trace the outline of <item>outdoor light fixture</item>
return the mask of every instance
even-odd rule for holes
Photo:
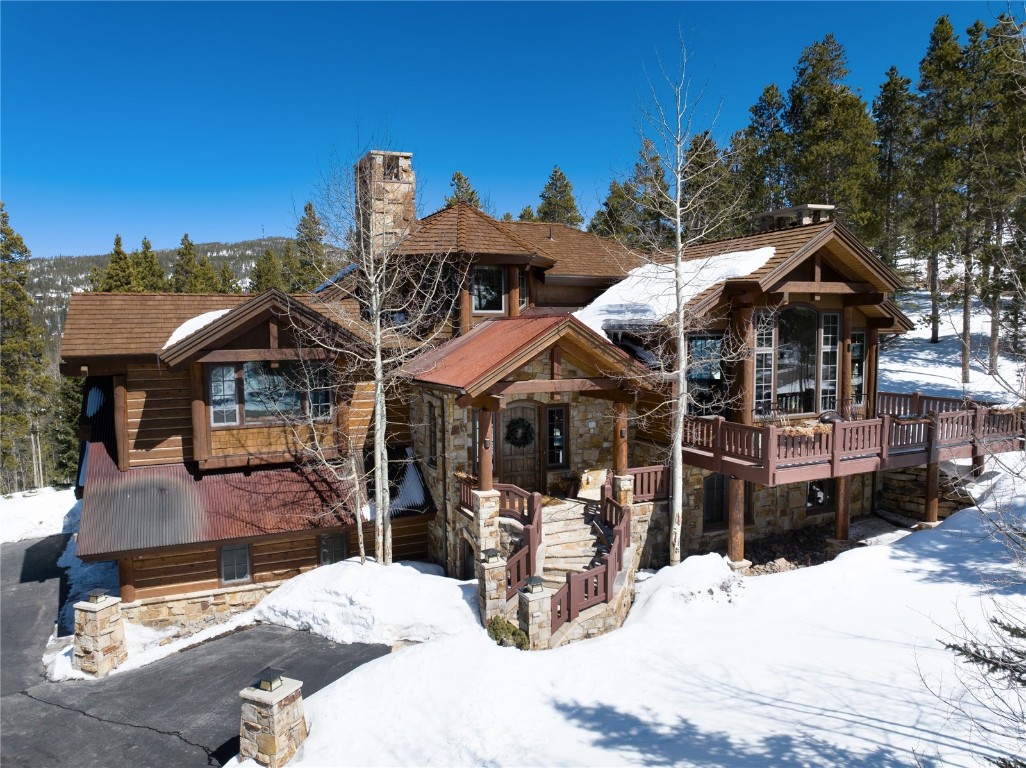
[[[483,551],[482,556],[483,562],[488,563],[494,563],[499,561],[499,551],[495,548],[488,548]]]
[[[271,667],[266,667],[258,675],[255,687],[263,691],[272,691],[281,686],[282,682],[283,670]]]
[[[87,594],[89,603],[99,603],[106,599],[108,590],[101,588],[97,588],[90,590]]]
[[[542,578],[539,576],[533,576],[528,578],[527,582],[523,589],[525,593],[533,594],[542,592],[544,588]]]
[[[487,450],[491,448],[491,440],[486,438],[484,441],[484,450],[485,448]]]

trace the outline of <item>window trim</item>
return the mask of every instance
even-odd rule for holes
[[[471,269],[471,310],[473,315],[505,315],[507,311],[506,301],[507,291],[507,270],[503,265],[485,264],[474,264]],[[475,289],[476,285],[476,276],[477,270],[497,270],[500,277],[500,289],[499,293],[500,303],[500,309],[494,310],[478,309],[476,305],[477,297]]]
[[[219,580],[222,585],[234,585],[248,583],[252,583],[252,556],[251,547],[248,543],[239,545],[229,545],[223,546],[218,549],[218,560]],[[245,576],[241,578],[229,579],[225,579],[225,561],[224,559],[225,553],[230,550],[244,550],[246,555],[245,559],[246,569]]]

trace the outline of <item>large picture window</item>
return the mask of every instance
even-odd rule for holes
[[[504,283],[504,268],[500,266],[489,265],[485,266],[474,266],[472,275],[473,312],[503,312],[505,288]]]
[[[722,336],[707,336],[688,338],[687,387],[691,412],[700,415],[712,415],[721,412],[727,394],[721,353],[722,343]]]
[[[298,362],[280,362],[276,368],[266,361],[251,361],[242,363],[209,365],[207,373],[212,427],[279,423],[309,416],[315,419],[325,419],[331,416],[333,402],[330,371],[327,366],[306,366]]]

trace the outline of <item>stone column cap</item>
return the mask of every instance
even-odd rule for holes
[[[488,491],[474,489],[471,492],[473,495],[484,498],[496,498],[500,496],[500,491],[493,489]]]
[[[302,681],[283,677],[281,685],[277,688],[271,691],[266,691],[250,686],[248,686],[240,691],[239,696],[244,700],[267,706],[272,706],[301,688]]]
[[[95,603],[87,601],[76,602],[73,606],[75,610],[80,610],[93,613],[113,607],[122,602],[120,597],[107,596],[100,602]]]
[[[530,602],[537,602],[546,599],[550,599],[555,594],[555,590],[545,587],[541,591],[533,593],[520,590],[518,592],[520,599]]]

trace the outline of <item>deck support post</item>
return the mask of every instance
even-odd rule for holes
[[[849,540],[850,536],[851,480],[850,476],[835,477],[835,528],[834,539],[838,542],[845,542]]]
[[[464,335],[470,331],[472,310],[471,297],[469,286],[466,286],[460,289],[459,304],[459,334]],[[469,284],[470,277],[468,276],[466,279]]]
[[[615,421],[614,428],[614,476],[621,476],[626,474],[628,463],[628,448],[627,444],[628,424],[627,404],[622,402],[614,402]]]
[[[939,497],[939,463],[935,461],[927,464],[927,469],[925,499],[925,522],[929,527],[938,522]]]
[[[754,359],[755,329],[754,325],[755,311],[753,306],[733,307],[729,322],[728,337],[735,348],[729,352],[734,358],[735,372],[729,393],[730,405],[734,415],[732,421],[751,426],[754,422],[754,380],[755,376]]]
[[[752,562],[745,560],[744,555],[745,540],[744,531],[744,498],[745,494],[744,481],[735,477],[729,477],[728,482],[728,558],[731,569],[741,570],[750,566]]]
[[[479,491],[491,491],[493,487],[493,411],[481,408],[478,412],[478,457]]]

